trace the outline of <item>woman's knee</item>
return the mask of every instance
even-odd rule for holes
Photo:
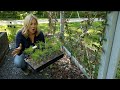
[[[24,68],[25,66],[24,55],[22,54],[20,55],[16,55],[14,61],[15,66],[18,68]]]

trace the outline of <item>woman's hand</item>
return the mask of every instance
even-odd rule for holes
[[[22,44],[20,43],[19,47],[13,50],[12,55],[15,56],[20,53],[20,51],[22,48]]]

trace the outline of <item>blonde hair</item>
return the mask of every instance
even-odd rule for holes
[[[26,16],[24,20],[24,24],[22,30],[22,32],[23,36],[27,38],[28,36],[28,30],[30,26],[31,21],[34,19],[36,20],[38,26],[38,21],[37,18],[37,17],[32,14],[30,14]],[[40,32],[38,29],[38,27],[37,28],[37,29],[36,35],[37,37]]]

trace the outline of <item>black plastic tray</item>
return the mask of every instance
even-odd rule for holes
[[[37,72],[43,69],[52,64],[63,57],[64,55],[62,52],[61,54],[55,57],[54,59],[50,60],[39,67],[35,69],[27,62],[26,63],[32,68],[33,72]]]

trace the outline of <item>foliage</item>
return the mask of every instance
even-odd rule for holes
[[[7,34],[9,42],[10,43],[15,41],[15,38],[17,31],[21,29],[22,25],[3,25],[5,26],[0,26],[0,31],[3,32],[7,32]]]
[[[16,19],[19,20],[24,19],[24,18],[27,14],[32,13],[38,17],[39,18],[48,18],[48,13],[49,11],[0,11],[0,19],[3,20],[12,20]],[[78,18],[78,14],[79,12],[80,19],[82,17],[83,18],[94,17],[96,14],[96,18],[97,16],[98,18],[102,16],[104,16],[105,12],[106,11],[78,11],[78,12],[77,14],[77,11],[65,11],[65,17],[68,18]],[[60,17],[60,11],[51,11],[49,12],[57,13],[55,14],[57,19],[58,18]]]
[[[31,55],[34,50],[31,45],[30,47],[24,50],[25,54]]]
[[[116,76],[115,77],[116,79],[120,79],[120,62],[119,60],[116,72]]]
[[[79,23],[74,24],[77,25],[75,26],[74,27],[73,23],[68,23],[66,18],[65,20],[65,32],[66,36],[65,34],[64,44],[74,57],[80,62],[87,72],[88,75],[92,78],[97,78],[99,66],[100,59],[102,51],[102,42],[100,38],[104,39],[104,35],[105,27],[107,21],[106,18],[106,14],[107,16],[106,12],[101,13],[95,12],[84,12],[87,18],[88,19],[83,21]],[[101,19],[101,21],[95,21],[96,16],[97,17],[99,17],[98,19],[102,18]]]

